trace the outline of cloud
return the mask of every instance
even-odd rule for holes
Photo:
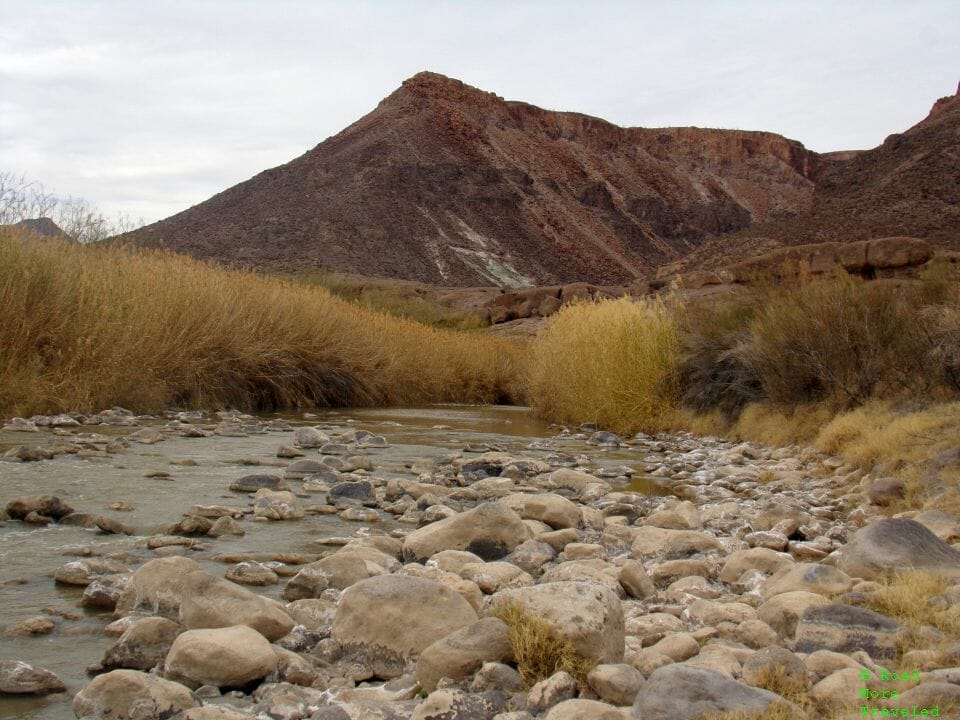
[[[422,69],[436,70],[511,99],[599,116],[622,125],[692,125],[771,130],[800,140],[817,151],[870,147],[921,119],[934,100],[955,88],[960,49],[951,33],[960,23],[960,4],[935,0],[859,2],[745,0],[737,2],[505,2],[501,1],[319,2],[304,0],[86,2],[0,0],[0,168],[27,173],[57,192],[81,196],[110,214],[118,210],[153,221],[196,203],[264,169],[292,159],[370,111],[405,78]]]

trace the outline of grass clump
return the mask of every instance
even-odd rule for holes
[[[520,603],[512,601],[498,603],[493,614],[504,622],[509,628],[509,639],[518,671],[528,687],[563,670],[573,676],[582,687],[586,686],[586,677],[597,661],[580,655],[570,640],[555,629],[553,625],[527,612]]]
[[[507,402],[521,399],[525,352],[507,341],[439,329],[361,308],[333,297],[327,290],[246,272],[229,271],[169,253],[28,239],[7,230],[0,232],[0,382],[0,414],[102,409],[116,404],[145,412],[172,406],[235,406],[250,409],[441,402]]]
[[[915,632],[925,625],[933,627],[943,633],[951,642],[960,639],[960,615],[947,607],[939,608],[929,603],[930,599],[939,595],[956,582],[940,573],[927,570],[911,570],[897,573],[879,580],[879,588],[870,594],[867,601],[868,607],[882,614],[892,617],[911,630]]]
[[[663,305],[656,302],[623,298],[563,307],[534,342],[529,396],[542,414],[561,422],[594,422],[603,427],[626,433],[638,430],[655,431],[669,427],[677,399],[676,376],[678,340],[676,321]]]

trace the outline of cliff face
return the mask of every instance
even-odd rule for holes
[[[707,238],[806,213],[814,206],[814,178],[830,165],[800,144],[770,133],[679,128],[622,128],[586,115],[549,111],[499,97],[434,73],[421,73],[408,80],[366,116],[297,159],[264,172],[184,212],[120,238],[143,245],[158,245],[227,264],[285,271],[314,268],[451,285],[495,284],[509,287],[583,280],[601,284],[623,283],[685,256]]]

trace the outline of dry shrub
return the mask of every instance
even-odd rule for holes
[[[824,401],[841,408],[855,406],[880,393],[885,394],[905,390],[929,392],[931,388],[927,344],[922,336],[917,313],[894,285],[878,282],[866,283],[842,274],[766,295],[766,305],[751,325],[751,339],[743,356],[759,376],[765,396],[774,403],[786,405]]]
[[[626,433],[638,430],[655,431],[669,426],[676,403],[677,328],[672,316],[660,303],[623,298],[565,306],[534,341],[530,388],[531,401],[544,416],[560,422],[594,422],[603,427]]]
[[[811,404],[787,408],[766,403],[756,403],[746,407],[733,426],[730,433],[733,437],[751,440],[772,446],[805,445],[812,442],[822,427],[829,422],[833,414],[829,407]]]
[[[751,296],[736,296],[717,302],[691,304],[680,308],[678,312],[679,338],[679,355],[677,381],[680,388],[680,404],[699,413],[718,411],[728,420],[735,419],[746,405],[760,399],[763,395],[760,377],[744,356],[751,339],[749,325],[755,313],[755,299]]]
[[[561,671],[569,672],[582,687],[586,687],[586,677],[596,664],[596,660],[583,657],[577,651],[569,639],[560,633],[550,624],[526,611],[520,603],[512,601],[498,603],[493,613],[509,627],[509,639],[518,670],[528,687]]]
[[[117,404],[148,412],[172,405],[233,405],[252,409],[409,403],[442,401],[483,402],[518,400],[526,353],[507,341],[425,327],[418,323],[365,310],[332,297],[326,290],[244,272],[227,271],[172,254],[20,238],[9,231],[0,233],[0,395],[0,412],[10,414],[72,410],[97,410]]]

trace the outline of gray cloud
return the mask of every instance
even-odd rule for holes
[[[921,119],[935,99],[954,90],[960,66],[960,46],[951,34],[960,24],[960,5],[953,1],[866,2],[743,0],[735,2],[502,2],[498,0],[453,2],[179,1],[0,1],[0,168],[23,172],[57,192],[84,197],[108,213],[123,212],[152,221],[185,208],[264,169],[292,159],[362,116],[405,78],[424,68],[439,71],[503,96],[551,108],[589,113],[623,125],[733,127],[777,131],[820,151],[870,147]]]

